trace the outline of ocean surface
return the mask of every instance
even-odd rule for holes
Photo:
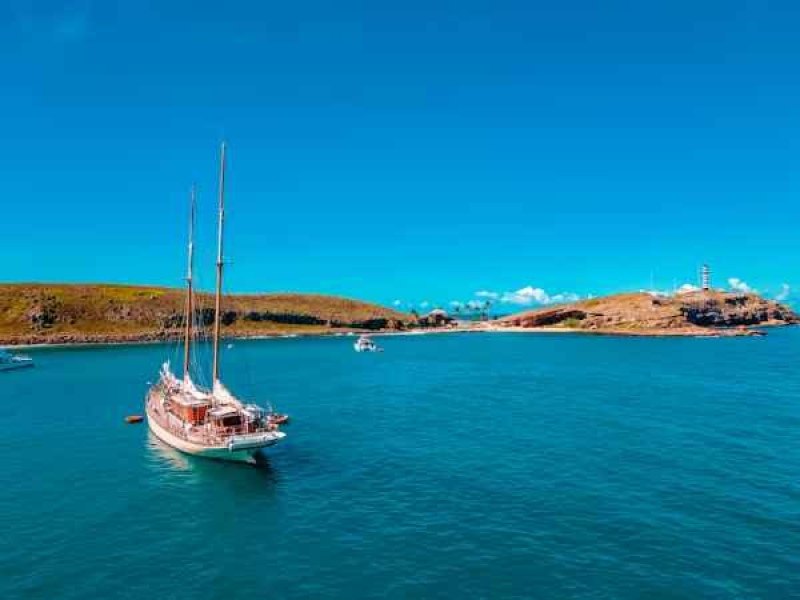
[[[268,400],[293,417],[285,443],[268,451],[268,460],[260,468],[190,458],[164,447],[149,435],[146,425],[125,425],[124,416],[143,412],[143,395],[163,359],[175,356],[175,347],[163,345],[33,350],[37,368],[0,374],[0,474],[0,598],[84,599],[89,598],[205,599],[260,598],[789,598],[800,594],[800,328],[772,330],[767,338],[705,339],[642,339],[550,334],[460,334],[383,337],[384,354],[355,354],[351,337],[238,341],[224,353],[223,374],[232,389],[255,400]]]

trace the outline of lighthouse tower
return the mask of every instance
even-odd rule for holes
[[[703,264],[701,272],[701,287],[704,292],[708,292],[711,288],[711,272],[709,267],[707,264]]]

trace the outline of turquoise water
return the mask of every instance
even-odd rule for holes
[[[783,329],[759,339],[633,339],[563,335],[461,334],[385,338],[383,355],[355,354],[349,338],[240,341],[227,353],[224,368],[233,390],[273,402],[293,417],[286,443],[270,451],[268,464],[259,468],[193,459],[168,450],[150,438],[146,426],[123,425],[123,416],[140,411],[147,384],[171,349],[161,345],[36,351],[37,369],[0,374],[2,483],[0,487],[0,598],[698,598],[788,598],[800,587],[800,329]]]

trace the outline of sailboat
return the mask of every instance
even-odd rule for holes
[[[227,389],[220,378],[220,328],[223,267],[225,160],[225,143],[221,145],[218,202],[218,245],[217,250],[215,304],[213,330],[213,360],[211,389],[204,389],[193,381],[190,367],[193,338],[193,322],[195,313],[193,283],[195,192],[192,187],[190,208],[187,279],[185,307],[183,374],[181,379],[174,374],[168,361],[162,364],[157,382],[148,390],[145,403],[148,425],[153,434],[167,444],[185,453],[209,458],[254,463],[255,456],[263,449],[279,442],[287,435],[279,430],[277,415],[256,404],[242,401]]]

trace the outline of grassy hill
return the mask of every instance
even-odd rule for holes
[[[183,324],[184,290],[160,287],[95,284],[27,284],[0,284],[0,344],[121,342],[171,339],[180,335]],[[224,335],[251,336],[292,333],[321,333],[347,329],[402,329],[412,322],[412,316],[382,306],[345,298],[320,295],[280,293],[259,295],[226,295],[223,300],[222,318]],[[197,318],[208,326],[213,322],[213,298],[207,294],[198,294],[196,300]]]
[[[634,293],[613,295],[574,303],[528,311],[502,318],[498,321],[499,325],[533,328],[552,327],[611,333],[676,335],[708,334],[723,328],[746,326],[791,324],[800,322],[800,317],[786,306],[774,301],[765,299],[753,293],[735,293],[718,291],[697,292],[668,297],[654,296],[647,293]]]

